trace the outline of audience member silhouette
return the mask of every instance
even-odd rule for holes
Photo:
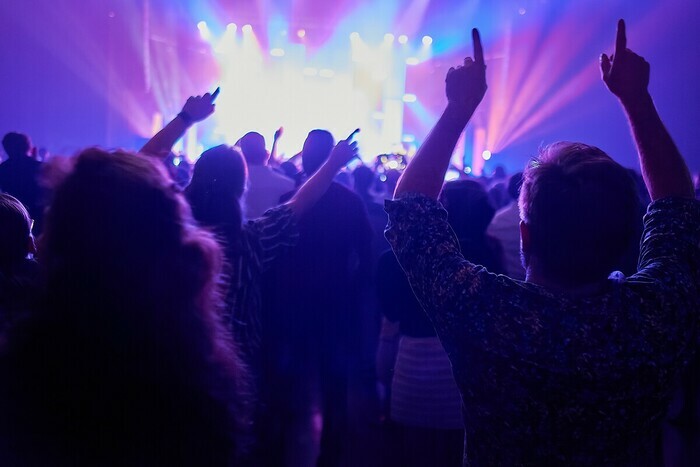
[[[236,455],[236,435],[244,421],[246,398],[246,375],[238,361],[236,349],[220,321],[218,286],[222,255],[214,237],[195,226],[184,198],[172,189],[172,183],[159,161],[127,153],[87,149],[77,156],[72,171],[58,187],[49,212],[40,250],[46,285],[44,302],[15,333],[0,361],[0,456],[7,465],[231,465]]]
[[[525,280],[525,270],[522,261],[520,249],[520,211],[518,203],[518,199],[522,180],[522,172],[518,172],[510,177],[508,184],[508,193],[511,199],[510,203],[506,206],[500,209],[495,215],[488,229],[489,234],[500,241],[504,251],[504,260],[506,268],[506,274],[513,279],[521,280]]]
[[[299,223],[300,233],[299,243],[263,281],[268,288],[264,293],[270,328],[277,330],[271,338],[273,348],[268,352],[281,358],[271,363],[269,377],[275,379],[265,384],[268,388],[289,387],[289,392],[269,394],[277,408],[271,411],[273,417],[285,414],[292,419],[307,416],[309,381],[316,381],[319,385],[323,426],[318,466],[338,465],[341,456],[348,453],[345,447],[348,434],[348,386],[351,375],[355,374],[362,356],[358,348],[364,318],[361,312],[362,294],[370,269],[372,232],[362,200],[349,189],[334,181],[324,195]],[[315,174],[328,158],[334,144],[332,135],[326,130],[314,130],[309,133],[302,150],[303,168],[307,176]],[[278,440],[268,440],[269,445],[278,446],[283,436],[284,426],[271,427],[270,436]],[[272,419],[269,423],[293,423],[297,421]]]
[[[0,193],[0,341],[4,338],[5,331],[23,315],[32,309],[40,291],[38,265],[33,259],[29,259],[29,255],[35,253],[34,240],[31,233],[32,222],[26,209],[18,200],[10,195]]]
[[[456,142],[486,92],[485,65],[478,32],[474,29],[474,57],[448,72],[446,83],[448,106],[404,173],[388,210],[390,221],[387,235],[417,297],[430,318],[449,357],[462,397],[466,432],[465,463],[477,465],[605,465],[659,465],[656,449],[672,386],[696,345],[697,328],[700,213],[687,167],[660,119],[648,91],[650,65],[626,47],[625,23],[619,22],[614,58],[601,55],[602,80],[622,104],[632,128],[651,202],[647,213],[637,273],[629,277],[608,276],[634,240],[638,195],[627,171],[599,149],[579,143],[558,143],[545,148],[526,168],[520,196],[522,250],[527,273],[526,283],[495,275],[466,260],[436,198]]]
[[[266,150],[264,137],[260,134],[255,132],[249,132],[240,139],[240,146],[248,167],[248,181],[245,199],[245,218],[254,219],[260,217],[269,209],[280,204],[284,197],[294,191],[296,187],[293,180],[267,166],[270,155]]]
[[[38,179],[41,166],[40,162],[31,157],[32,144],[28,136],[19,133],[9,132],[2,138],[2,145],[9,159],[0,164],[0,192],[8,193],[18,199],[26,208],[34,222],[34,231],[40,234],[42,228],[43,216],[42,196]]]
[[[407,279],[393,252],[389,250],[380,257],[378,272],[378,294],[384,315],[391,321],[399,323],[401,338],[398,348],[391,393],[390,417],[396,424],[396,436],[395,455],[391,456],[395,466],[423,466],[427,465],[458,466],[462,463],[464,428],[461,412],[461,400],[448,358],[438,339],[433,326],[413,294]],[[448,222],[458,237],[462,255],[470,261],[483,266],[493,273],[504,273],[501,248],[497,240],[487,236],[486,229],[495,213],[486,191],[480,183],[470,180],[447,182],[439,197],[448,212]]]

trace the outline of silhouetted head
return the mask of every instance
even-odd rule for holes
[[[478,239],[484,235],[488,226],[494,217],[495,210],[489,199],[488,193],[480,183],[472,180],[458,180],[446,183],[440,195],[440,201],[448,212],[448,221],[459,238]]]
[[[267,162],[270,156],[266,149],[265,140],[263,136],[256,132],[249,132],[240,139],[240,147],[246,161],[250,165],[265,165]]]
[[[17,132],[10,132],[5,135],[2,140],[2,144],[5,151],[9,158],[23,157],[28,156],[31,148],[31,142],[28,136]]]
[[[302,163],[304,171],[308,177],[317,171],[328,158],[335,144],[332,134],[326,130],[316,129],[309,133],[304,143],[302,151]]]
[[[205,151],[195,164],[190,185],[186,188],[185,192],[192,208],[193,215],[197,221],[206,226],[220,228],[227,231],[236,232],[240,230],[242,219],[240,201],[245,189],[247,177],[247,167],[243,156],[234,148],[224,145],[220,145]]]
[[[522,251],[524,264],[529,274],[533,273],[549,282],[566,288],[593,283],[604,279],[611,273],[627,250],[635,234],[639,203],[634,183],[627,171],[598,148],[579,143],[559,142],[542,149],[538,157],[531,161],[524,173],[520,197]]]
[[[368,167],[363,165],[359,165],[352,173],[354,181],[354,188],[357,193],[365,194],[369,192],[373,185],[375,181],[375,175],[373,171]]]
[[[518,200],[521,186],[523,181],[523,172],[517,172],[510,177],[507,188],[508,193],[512,200]]]
[[[31,226],[32,222],[26,209],[19,200],[7,194],[0,193],[0,270],[10,269],[14,265],[18,263],[27,256],[29,252],[33,251],[33,239],[31,235]]]

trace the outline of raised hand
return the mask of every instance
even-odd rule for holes
[[[218,94],[218,90],[213,94],[207,93],[202,96],[193,96],[189,97],[182,109],[181,114],[184,114],[184,118],[191,120],[187,123],[192,123],[202,121],[212,114],[215,110],[214,100]]]
[[[358,151],[357,142],[353,141],[354,136],[361,130],[357,129],[352,132],[350,136],[344,140],[342,140],[333,148],[328,161],[336,170],[338,170],[348,164],[352,160],[358,156]]]
[[[480,36],[478,30],[474,27],[472,34],[474,53],[474,58],[468,57],[464,59],[464,64],[455,68],[450,68],[446,77],[446,93],[449,105],[464,111],[470,115],[476,108],[483,98],[487,88],[485,73],[486,68]]]
[[[600,58],[600,63],[602,79],[610,91],[622,101],[629,103],[647,95],[650,75],[650,64],[641,57],[627,48],[626,29],[625,22],[621,19],[618,23],[614,54],[609,57],[603,53]]]
[[[277,140],[282,136],[284,132],[284,128],[282,126],[275,131],[273,139],[276,141]]]

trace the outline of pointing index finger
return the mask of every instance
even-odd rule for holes
[[[622,57],[627,48],[626,29],[625,21],[621,18],[618,22],[617,29],[615,49],[615,57]]]
[[[472,35],[474,54],[474,61],[479,64],[484,64],[483,50],[479,32],[477,28],[472,28]]]
[[[350,134],[346,140],[347,141],[351,141],[356,135],[356,134],[360,132],[360,128],[357,128]]]

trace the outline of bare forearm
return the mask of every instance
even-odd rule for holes
[[[664,125],[656,109],[651,97],[648,93],[642,97],[630,102],[623,102],[623,107],[628,118],[638,152],[643,176],[652,201],[667,197],[679,197],[694,198],[694,192],[691,177],[685,162],[678,149]]]
[[[437,198],[442,188],[446,171],[455,148],[461,134],[472,115],[475,109],[465,112],[448,105],[440,118],[406,169],[398,183],[394,196],[396,198],[405,193],[419,193],[433,198]]]
[[[170,152],[173,146],[185,133],[190,126],[182,117],[177,116],[155,135],[141,148],[140,152],[146,154],[163,158]]]

